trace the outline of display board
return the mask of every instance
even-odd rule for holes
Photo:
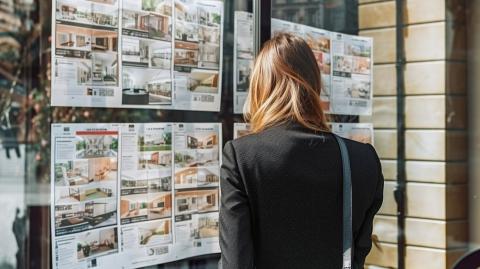
[[[370,123],[329,123],[332,132],[342,137],[363,143],[368,143],[373,145],[374,141],[373,130],[373,125]],[[249,124],[245,123],[234,123],[234,139],[236,139],[249,134],[250,132],[250,128]]]
[[[53,0],[52,43],[52,93],[51,102],[53,106],[110,107],[127,107],[211,111],[220,111],[223,34],[223,1],[215,0]]]
[[[141,124],[52,124],[51,207],[53,268],[135,268],[169,262],[194,256],[220,252],[218,240],[219,232],[218,212],[219,208],[219,184],[222,136],[220,123],[147,123]]]
[[[272,18],[271,23],[271,30],[272,36],[279,33],[285,32],[301,37],[308,43],[314,54],[320,69],[322,82],[321,99],[324,111],[331,114],[354,115],[372,115],[372,73],[373,42],[371,38],[342,34],[291,22]],[[249,50],[253,45],[253,21],[251,13],[236,11],[235,16],[235,25],[234,72],[235,76],[234,97],[234,113],[241,113],[246,97],[250,75],[253,63],[253,50]]]

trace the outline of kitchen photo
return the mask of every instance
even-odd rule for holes
[[[166,105],[170,105],[172,102],[172,83],[170,70],[154,69],[149,69],[133,67],[123,67],[123,83],[122,104],[139,105],[147,105],[151,104]]]

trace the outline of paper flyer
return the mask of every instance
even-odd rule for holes
[[[320,69],[322,82],[322,86],[321,99],[325,113],[348,115],[371,115],[372,111],[372,101],[373,95],[372,91],[373,41],[371,38],[342,34],[328,31],[304,25],[277,19],[272,19],[271,25],[272,29],[272,36],[278,33],[285,32],[293,34],[303,38],[308,43],[314,54]]]
[[[372,112],[372,101],[373,97],[372,86],[372,39],[370,38],[348,35],[337,33],[332,33],[332,75],[331,88],[332,98],[334,102],[332,112],[336,114],[353,115],[370,115]]]
[[[119,143],[118,125],[110,124],[61,124],[52,126],[52,151],[51,210],[53,261],[54,268],[86,268],[94,263],[102,265],[103,256],[109,256],[118,253],[119,246],[118,235],[118,201]],[[106,258],[108,264],[113,261]]]
[[[250,75],[252,71],[254,59],[253,43],[253,14],[248,12],[240,11],[235,11],[234,30],[234,85],[234,101],[233,105],[235,114],[242,114],[244,105],[247,96],[250,80]]]
[[[107,107],[149,108],[209,111],[220,111],[223,34],[223,1],[211,0],[55,0],[52,17],[52,41],[55,47],[52,51],[52,106]]]
[[[218,222],[221,130],[221,123],[146,123],[142,124],[52,124],[52,187],[51,211],[53,268],[135,268],[169,262],[194,256],[219,252],[219,226]]]
[[[233,138],[236,139],[249,134],[250,132],[250,125],[247,123],[236,123],[238,122],[234,123],[234,129]]]
[[[329,123],[331,127],[332,132],[342,137],[363,143],[374,144],[373,128],[373,124],[369,123]]]

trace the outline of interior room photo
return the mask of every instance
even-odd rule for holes
[[[97,25],[105,27],[116,27],[118,23],[118,11],[112,6],[96,5],[92,3],[80,1],[70,0],[64,0],[60,1],[57,1],[56,10],[56,20],[62,20],[68,22],[85,24],[90,25]]]
[[[171,153],[172,152],[141,152],[139,153],[138,154],[138,168],[139,170],[146,169],[158,169],[162,168],[171,167],[172,158]]]
[[[220,46],[216,44],[206,43],[208,42],[202,41],[199,43],[198,58],[198,67],[205,68],[210,68],[215,69],[219,67],[220,55]]]
[[[118,246],[117,228],[107,228],[109,229],[95,230],[91,231],[80,234],[77,237],[77,258],[80,259],[88,258],[92,258],[110,251],[117,250]]]
[[[137,194],[131,195],[121,196],[120,201],[120,210],[121,218],[130,218],[142,216],[148,218],[148,196],[145,194]]]
[[[175,189],[184,188],[191,188],[192,186],[203,187],[209,187],[218,186],[219,178],[218,167],[211,167],[207,168],[203,167],[188,167],[190,168],[181,169],[175,172]]]
[[[88,28],[79,27],[61,24],[56,26],[56,38],[55,40],[56,44],[56,48],[68,49],[69,50],[91,51],[92,45],[92,30]]]
[[[148,14],[146,14],[136,11],[125,9],[124,9],[122,13],[122,20],[123,28],[126,29],[142,32],[148,32]]]
[[[122,76],[123,82],[123,87],[122,104],[142,104],[146,105],[151,104],[159,104],[168,105],[172,103],[172,91],[170,70],[154,69],[148,69],[128,67],[124,67]]]
[[[355,73],[359,74],[363,74],[367,75],[370,74],[371,70],[371,63],[370,58],[364,57],[355,57],[354,55],[353,60],[353,68],[352,72]]]
[[[350,56],[342,56],[334,55],[333,58],[333,70],[335,71],[342,72],[351,73],[352,69],[352,57]]]
[[[117,136],[107,135],[77,135],[76,138],[77,139],[76,146],[76,157],[81,159],[84,158],[115,157],[117,156],[118,143]]]
[[[171,190],[171,176],[170,174],[168,175],[161,176],[158,178],[148,179],[148,192],[151,193],[169,191]]]
[[[116,191],[116,182],[107,182],[95,185],[98,187],[90,185],[84,185],[77,187],[55,187],[55,200],[57,204],[70,203],[93,200],[103,198],[115,197]]]
[[[186,21],[176,20],[175,23],[175,39],[180,41],[189,42],[198,42],[199,40],[199,27],[197,24],[185,22]]]
[[[213,8],[209,8],[202,6],[199,5],[197,8],[198,24],[213,27],[220,27],[221,21],[221,16],[220,11]]]
[[[156,219],[163,218],[171,216],[172,210],[172,196],[171,192],[162,192],[158,193],[149,193],[148,196],[148,219]]]
[[[130,37],[126,36],[122,36],[122,62],[124,65],[143,66],[148,67],[149,61],[149,42],[145,40]]]
[[[93,68],[92,73],[92,81],[94,85],[113,85],[111,86],[117,85],[118,81],[118,64],[117,60],[116,55],[112,55],[100,53],[94,53],[92,59]]]
[[[152,42],[149,47],[150,61],[150,65],[152,68],[171,69],[171,64],[172,52],[171,43],[165,42]]]
[[[171,16],[172,14],[172,0],[142,0],[142,10],[148,11],[160,14],[167,16]]]
[[[196,167],[188,167],[190,168],[181,169],[177,171],[175,171],[175,187],[176,189],[181,188],[189,188],[195,186],[197,183],[197,176],[198,168]]]
[[[237,81],[237,85],[236,90],[239,92],[247,92],[249,87],[250,80],[250,76],[253,66],[253,60],[249,59],[237,59],[237,76],[236,74]]]
[[[167,219],[166,220],[156,221],[143,223],[138,226],[138,233],[139,241],[140,245],[146,245],[165,244],[170,243],[172,239],[171,228],[171,220]]]
[[[175,65],[197,67],[198,65],[198,57],[199,53],[198,49],[198,43],[185,42],[181,41],[177,41],[176,43],[175,41],[174,59],[174,63]]]
[[[71,186],[87,184],[93,182],[111,181],[116,180],[117,170],[117,162],[116,158],[110,158],[89,159],[82,159],[55,164],[55,183],[59,186]]]
[[[199,239],[210,238],[219,236],[219,222],[218,215],[214,214],[202,214],[198,216],[198,235]]]
[[[201,168],[197,168],[197,186],[200,187],[211,187],[218,186],[219,184],[219,168],[217,167],[211,167],[207,168],[203,167]]]
[[[77,85],[88,85],[92,83],[92,78],[93,74],[92,69],[92,64],[91,60],[82,60],[80,61],[76,61],[77,75]]]
[[[220,45],[220,30],[219,28],[215,28],[203,26],[199,26],[198,29],[199,40],[208,43]],[[249,51],[252,51],[252,47],[251,49],[251,46]],[[246,42],[241,42],[244,43],[248,43]],[[247,37],[244,38],[248,39]]]
[[[199,93],[212,93],[216,94],[219,90],[218,88],[219,78],[218,71],[211,70],[207,70],[193,69],[190,74],[188,78],[188,90],[192,92]]]
[[[122,195],[132,194],[137,193],[147,193],[148,191],[148,180],[146,179],[139,179],[122,174],[121,185],[121,191]]]
[[[175,196],[175,215],[189,214],[196,213],[205,212],[218,211],[218,189],[216,188],[214,189],[203,190],[183,191],[176,191]]]
[[[214,146],[218,146],[218,142],[217,133],[213,132],[211,133],[190,133],[186,135],[187,148],[192,149],[204,149],[213,148]]]
[[[149,81],[146,85],[146,89],[149,94],[149,104],[172,104],[172,81],[170,77],[158,77],[160,78],[155,78]]]
[[[92,42],[91,47],[93,52],[94,51],[108,53],[116,53],[118,50],[118,35],[116,31],[112,31],[100,30],[92,29],[91,32]]]
[[[190,0],[189,0],[185,2],[187,3],[183,3],[180,1],[175,1],[175,19],[179,21],[184,21],[193,23],[197,23],[197,5],[193,4],[194,2]]]
[[[158,39],[168,41],[170,41],[172,37],[170,23],[171,25],[171,17],[158,14],[150,14],[148,17],[147,29],[149,33],[149,37],[154,39]]]

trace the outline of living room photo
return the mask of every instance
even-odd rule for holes
[[[179,190],[175,191],[175,216],[181,215],[206,212],[218,211],[218,194],[218,188],[212,188],[214,189],[194,190]]]
[[[54,165],[55,170],[54,174],[55,178],[55,185],[60,186],[70,186],[83,185],[95,182],[114,181],[116,180],[118,167],[116,158],[106,157],[101,158],[91,159],[79,159],[71,161],[59,162]]]
[[[78,135],[75,137],[77,142],[75,143],[76,151],[76,157],[80,159],[96,158],[105,157],[117,157],[118,145],[118,137],[115,135]]]
[[[59,205],[55,206],[55,224],[56,234],[60,235],[72,233],[80,231],[117,224],[117,213],[116,198],[109,198],[107,199],[102,199],[80,203],[64,205]]]
[[[75,203],[84,201],[88,201],[105,198],[116,197],[116,181],[108,182],[93,183],[86,185],[81,185],[77,187],[61,187],[59,186],[55,187],[55,198],[56,204],[64,204]]]
[[[218,139],[217,132],[199,132],[195,133],[187,133],[186,136],[186,147],[190,149],[204,149],[213,148],[218,146]]]
[[[149,220],[162,218],[166,218],[171,216],[172,208],[172,196],[171,192],[159,192],[155,193],[149,193],[129,195],[125,195],[121,196],[120,205],[120,211],[122,223],[128,223]]]
[[[204,93],[219,94],[219,76],[217,70],[212,70],[192,69],[188,78],[187,88],[190,92],[197,93]]]
[[[219,184],[219,167],[189,167],[191,168],[180,169],[175,172],[175,189],[191,188],[200,187],[217,187]]]
[[[170,168],[172,163],[172,156],[170,151],[156,151],[152,152],[139,152],[138,155],[138,170],[142,170],[145,169],[150,170],[155,169]]]
[[[91,259],[92,258],[118,251],[118,241],[117,228],[105,228],[107,229],[94,230],[79,234],[76,239],[77,245],[77,259],[80,260],[87,258]]]
[[[172,234],[171,219],[167,219],[163,220],[159,220],[146,222],[137,225],[138,233],[138,241],[141,246],[152,246],[160,244],[166,244],[171,243],[173,238]]]
[[[215,166],[219,165],[219,156],[218,149],[196,149],[198,150],[193,150],[175,151],[175,167],[178,168],[190,167],[211,166]]]

